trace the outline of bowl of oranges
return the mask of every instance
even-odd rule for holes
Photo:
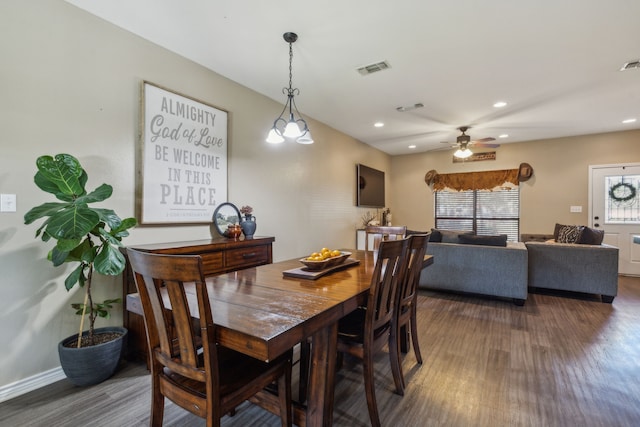
[[[337,250],[333,250],[328,248],[323,248],[319,251],[299,260],[306,266],[308,270],[322,270],[342,264],[351,254],[351,252]]]

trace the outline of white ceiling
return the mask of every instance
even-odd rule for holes
[[[283,104],[282,88],[288,85],[288,45],[281,36],[289,30],[300,36],[294,46],[293,85],[301,90],[296,102],[300,112],[392,155],[443,149],[442,141],[455,142],[459,126],[470,125],[471,140],[508,134],[500,143],[534,140],[640,128],[640,68],[620,72],[624,63],[640,60],[640,0],[341,0],[312,1],[308,0],[67,0],[68,2],[185,57]],[[387,60],[391,69],[363,77],[355,70],[360,66]],[[424,108],[402,113],[395,108],[423,102]],[[492,107],[497,100],[509,103],[502,109]],[[381,129],[372,125],[379,121],[386,123]],[[638,119],[635,123],[622,124],[628,118]]]

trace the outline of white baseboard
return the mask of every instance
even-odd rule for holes
[[[0,403],[27,393],[55,382],[67,378],[61,367],[58,367],[19,381],[0,387]]]

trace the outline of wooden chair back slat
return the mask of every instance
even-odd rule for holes
[[[404,239],[406,232],[406,226],[367,226],[365,229],[365,251],[369,251],[369,240],[373,238],[373,251],[378,250],[381,241]]]
[[[406,268],[401,287],[400,288],[398,306],[401,312],[408,306],[410,306],[415,297],[425,255],[430,235],[430,233],[425,234],[419,234],[411,235],[407,256]]]
[[[387,325],[390,324],[394,312],[396,291],[402,276],[405,259],[408,243],[408,239],[392,240],[382,241],[378,249],[377,258],[372,278],[367,307],[367,319],[365,325],[366,332],[365,337],[369,335],[373,338],[374,332]]]
[[[136,284],[140,295],[145,321],[150,348],[154,350],[150,354],[170,369],[195,380],[204,381],[204,360],[197,355],[205,337],[201,337],[202,331],[195,330],[191,312],[196,309],[189,304],[197,305],[195,300],[190,303],[184,288],[185,283],[195,283],[197,289],[201,287],[207,299],[202,270],[202,261],[199,255],[182,256],[151,254],[129,251],[129,259],[134,266]],[[212,316],[210,311],[200,315],[203,321]],[[212,322],[212,330],[204,330],[215,337],[215,330]]]

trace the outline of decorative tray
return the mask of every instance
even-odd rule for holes
[[[340,255],[328,258],[318,261],[313,261],[306,258],[300,259],[300,262],[305,265],[307,269],[315,271],[324,270],[328,268],[336,266],[343,263],[351,254],[351,252],[341,251]]]
[[[356,259],[348,258],[341,263],[319,270],[311,270],[306,267],[301,267],[293,269],[283,271],[283,277],[290,277],[314,280],[319,278],[325,275],[338,270],[359,264],[360,260]]]

